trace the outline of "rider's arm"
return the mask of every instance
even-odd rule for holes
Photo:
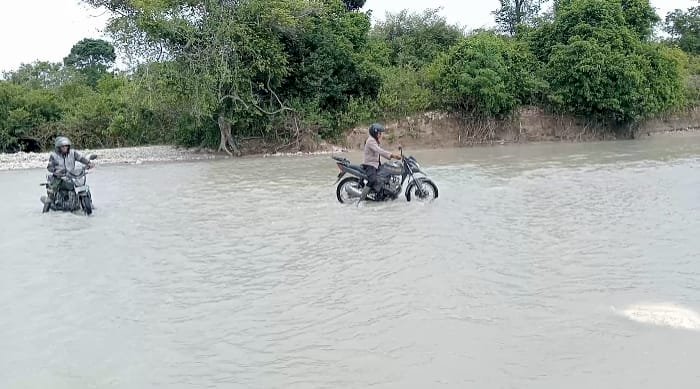
[[[53,154],[50,154],[49,161],[48,160],[47,170],[51,173],[55,173],[56,171],[57,162],[55,161],[54,156]]]
[[[370,148],[373,151],[383,157],[387,159],[391,158],[393,154],[390,152],[383,149],[378,145],[376,141],[370,141],[369,143],[368,141],[366,147]]]
[[[90,160],[83,156],[83,155],[76,151],[73,151],[75,160],[76,160],[84,164],[84,165],[88,165],[90,164]]]

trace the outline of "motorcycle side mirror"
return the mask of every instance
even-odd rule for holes
[[[89,156],[89,160],[93,160],[97,159],[97,155],[93,154]]]

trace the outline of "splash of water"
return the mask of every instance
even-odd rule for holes
[[[689,330],[700,331],[700,314],[688,308],[674,304],[666,303],[658,304],[637,304],[629,306],[620,312],[624,316],[629,319],[641,323],[672,328]]]

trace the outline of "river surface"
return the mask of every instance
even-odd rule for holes
[[[337,170],[329,157],[259,158],[183,163],[101,166],[89,177],[97,209],[91,218],[70,214],[41,214],[42,170],[0,171],[0,388],[439,388],[700,388],[700,324],[694,315],[700,308],[700,136],[666,136],[638,141],[583,144],[550,144],[413,152],[439,186],[441,198],[430,204],[398,202],[357,207],[337,204],[333,183]],[[671,319],[644,304],[674,304],[687,309]],[[634,304],[650,310],[647,320],[633,321],[622,312]]]

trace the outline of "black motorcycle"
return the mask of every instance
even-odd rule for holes
[[[47,196],[42,196],[42,202],[44,203],[43,212],[56,211],[72,212],[81,210],[88,216],[92,214],[94,208],[92,203],[92,199],[90,189],[86,182],[86,176],[89,171],[81,164],[77,164],[73,171],[65,172],[62,177],[47,176],[47,182],[40,185],[47,188]],[[51,185],[55,180],[61,180],[58,191],[53,190]],[[98,156],[90,155],[89,160],[95,160]]]
[[[379,180],[383,183],[379,193],[373,190],[368,193],[366,200],[371,201],[383,201],[396,200],[400,195],[405,184],[406,184],[405,196],[407,201],[414,199],[421,201],[432,201],[438,197],[438,189],[435,183],[421,170],[421,166],[413,156],[403,157],[403,150],[400,148],[402,157],[401,161],[390,162],[381,164],[377,172]],[[346,158],[333,156],[340,171],[336,183],[336,193],[339,203],[349,203],[359,199],[364,188],[368,183],[368,178],[362,166],[353,164]],[[346,174],[351,176],[345,178]]]

